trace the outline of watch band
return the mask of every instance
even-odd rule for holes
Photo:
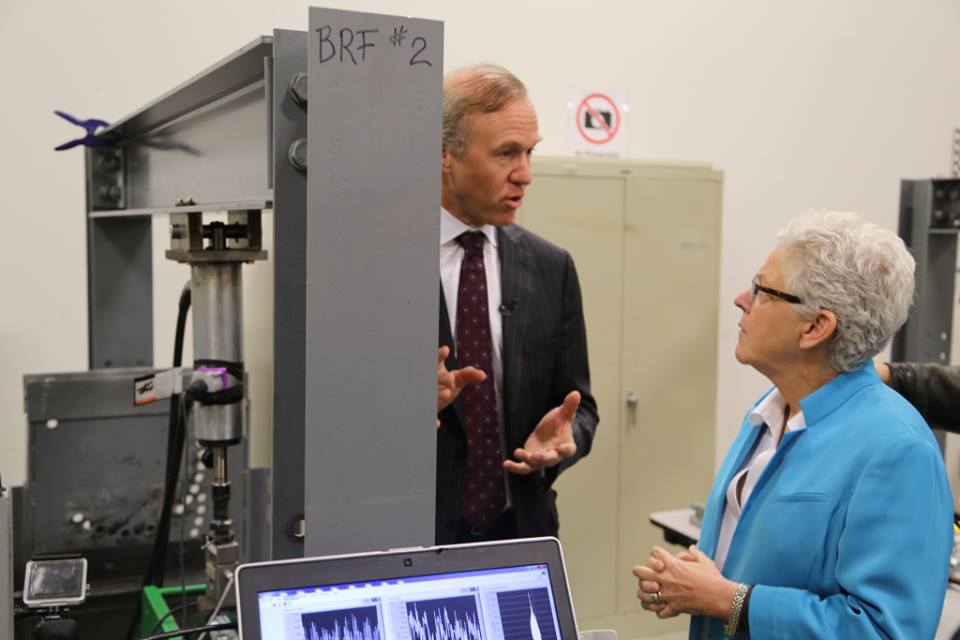
[[[729,638],[734,638],[740,629],[741,623],[741,617],[745,600],[750,589],[749,585],[740,582],[733,599],[729,616],[724,625],[724,635]]]

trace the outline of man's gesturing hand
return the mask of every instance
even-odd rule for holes
[[[572,432],[572,423],[580,403],[581,397],[579,391],[571,391],[565,398],[562,404],[550,410],[541,420],[526,441],[523,448],[514,449],[513,455],[516,460],[504,460],[503,468],[513,473],[524,475],[543,468],[556,466],[562,459],[575,455],[577,448]]]
[[[445,361],[449,353],[449,347],[443,346],[438,349],[437,382],[437,411],[439,412],[453,402],[467,384],[482,382],[486,379],[486,374],[481,370],[471,366],[465,367],[452,371],[448,371],[445,366]]]

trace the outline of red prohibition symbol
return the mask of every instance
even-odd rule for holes
[[[577,109],[576,116],[576,124],[581,137],[590,143],[600,145],[608,143],[615,137],[619,129],[621,119],[619,109],[614,101],[606,95],[599,93],[593,93],[583,99]]]

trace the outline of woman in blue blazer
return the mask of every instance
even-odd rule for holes
[[[642,606],[662,617],[691,613],[690,638],[873,638],[919,640],[934,637],[942,608],[952,542],[952,499],[940,451],[924,420],[902,397],[881,383],[871,361],[906,319],[914,288],[914,262],[900,238],[851,214],[820,212],[794,219],[778,237],[778,243],[748,288],[734,300],[742,311],[736,357],[765,375],[775,385],[752,406],[716,477],[704,515],[699,546],[675,556],[655,547],[647,564],[635,567]]]

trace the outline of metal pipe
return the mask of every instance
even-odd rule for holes
[[[224,485],[227,481],[227,467],[228,461],[226,447],[216,446],[212,448],[213,480],[213,485]]]
[[[194,360],[213,360],[237,363],[243,362],[242,335],[242,264],[238,262],[222,263],[194,263],[191,268],[192,276],[193,334]],[[196,438],[206,444],[239,442],[242,436],[242,403],[224,405],[197,405],[194,411],[194,422]],[[242,381],[229,375],[229,387],[238,384]]]
[[[229,514],[229,503],[231,491],[231,484],[227,478],[227,453],[226,446],[213,446],[212,451],[213,478],[212,487],[213,510],[212,523],[215,536],[220,536],[227,532],[232,523]]]

